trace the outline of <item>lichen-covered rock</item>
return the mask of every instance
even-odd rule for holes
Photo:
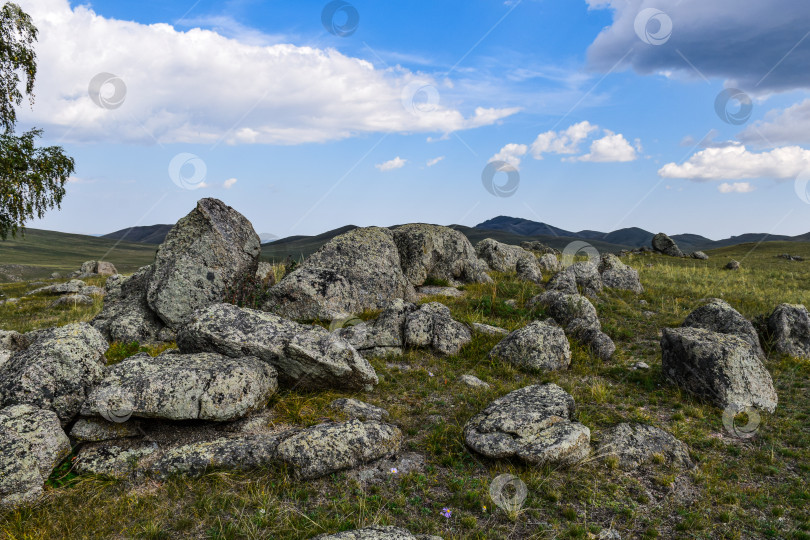
[[[77,323],[38,332],[34,342],[26,349],[16,353],[0,367],[0,405],[29,404],[56,412],[62,422],[67,423],[77,414],[89,391],[101,380],[105,363],[104,354],[109,346],[102,335],[87,323]]]
[[[545,271],[553,273],[556,273],[562,270],[562,265],[556,255],[552,253],[546,253],[537,258],[537,264],[541,271]]]
[[[382,420],[390,415],[386,410],[352,398],[338,398],[330,403],[331,408],[342,412],[350,418],[354,418],[362,420]]]
[[[111,276],[105,284],[106,292],[103,309],[99,315],[94,318],[91,324],[101,332],[109,341],[149,343],[160,341],[160,333],[164,325],[148,304],[146,296],[148,287],[152,274],[152,265],[142,267],[129,277],[118,275]]]
[[[405,346],[404,328],[406,319],[409,314],[417,310],[417,305],[400,299],[396,299],[386,304],[384,309],[376,319],[366,322],[362,322],[356,318],[344,319],[334,331],[336,335],[347,341],[363,356],[367,358],[377,356],[381,357],[402,354]]]
[[[70,306],[68,307],[85,306],[93,305],[94,301],[92,297],[82,294],[72,294],[60,297],[51,304],[51,307]]]
[[[643,293],[644,290],[639,277],[638,271],[626,265],[615,255],[607,253],[602,255],[598,267],[598,272],[600,273],[603,286],[609,288],[624,290],[628,290],[637,293]]]
[[[199,476],[209,468],[238,469],[250,469],[269,465],[278,459],[277,447],[289,433],[248,434],[234,437],[223,437],[208,441],[202,441],[176,446],[163,451],[153,459],[146,459],[139,466],[148,474],[164,477],[175,474],[183,474],[189,476]]]
[[[530,464],[541,465],[547,463],[554,465],[569,465],[577,463],[589,454],[590,431],[586,426],[573,421],[575,406],[573,398],[556,384],[529,386],[512,392],[494,401],[481,412],[468,421],[464,428],[465,443],[473,450],[490,458],[507,458],[516,457]]]
[[[601,443],[597,452],[600,457],[604,458],[613,457],[617,458],[619,467],[623,469],[633,469],[652,461],[657,454],[662,457],[666,463],[685,468],[693,468],[693,463],[690,457],[687,445],[662,429],[650,425],[637,423],[621,423],[609,429],[602,434]]]
[[[459,231],[443,226],[416,223],[399,226],[393,232],[394,240],[399,252],[402,269],[407,279],[415,286],[423,285],[427,279],[445,280],[454,285],[465,283],[488,283],[492,281],[486,272],[488,266],[477,257],[475,250],[467,238]]]
[[[118,273],[114,265],[107,261],[87,261],[81,265],[80,271],[81,275],[87,277],[95,275],[102,275],[111,276]]]
[[[556,325],[543,321],[535,321],[511,333],[497,344],[489,354],[491,358],[497,359],[525,369],[550,371],[565,369],[570,365],[571,355],[568,341],[562,328]]]
[[[23,504],[33,502],[43,492],[43,485],[53,470],[70,452],[70,441],[62,430],[59,419],[54,412],[37,408],[30,405],[17,405],[0,409],[0,508],[13,508]]]
[[[213,353],[185,354],[164,354],[155,358],[143,353],[128,358],[108,369],[103,380],[92,390],[82,408],[82,414],[104,416],[111,410],[120,411],[129,408],[133,417],[179,420],[192,419],[224,421],[239,418],[250,412],[264,407],[277,388],[276,371],[272,366],[254,357],[231,358]]]
[[[728,262],[724,268],[724,269],[733,271],[737,271],[740,270],[741,266],[740,262],[737,261],[732,259],[732,260]]]
[[[420,299],[430,296],[438,296],[456,298],[464,296],[464,292],[455,287],[429,286],[421,286],[416,289],[417,297]]]
[[[382,309],[390,301],[398,297],[413,302],[416,298],[414,288],[402,272],[399,253],[391,230],[377,227],[355,229],[332,239],[270,290],[270,297],[262,308],[293,320],[328,320],[343,319],[364,311]]]
[[[734,335],[739,337],[750,344],[757,356],[762,360],[766,359],[765,354],[761,347],[758,335],[752,323],[744,317],[724,300],[713,298],[706,304],[696,309],[687,316],[682,326],[687,327],[701,328],[724,334]]]
[[[194,311],[222,301],[227,288],[237,283],[240,278],[255,275],[261,250],[259,237],[248,220],[235,210],[217,199],[207,198],[198,201],[196,208],[183,218],[170,230],[165,240],[158,248],[147,290],[147,303],[168,327],[177,328],[189,320]]]
[[[595,324],[591,321],[583,319],[575,319],[565,328],[570,336],[589,348],[599,358],[604,361],[609,360],[615,352],[616,348],[615,344],[611,338],[602,331],[598,322]]]
[[[28,293],[30,295],[38,294],[61,295],[67,295],[80,294],[88,296],[104,294],[103,289],[95,286],[88,285],[82,280],[74,279],[67,282],[43,287],[34,290]]]
[[[474,388],[481,388],[485,389],[490,387],[490,385],[484,381],[473,375],[469,374],[464,374],[459,377],[459,382],[469,387]]]
[[[536,252],[540,254],[550,254],[558,257],[561,253],[560,251],[545,244],[539,241],[525,241],[520,243],[520,247],[529,251]]]
[[[326,534],[318,535],[310,540],[442,540],[441,537],[426,535],[415,535],[404,529],[392,526],[374,526],[365,528],[331,534]]]
[[[534,255],[521,247],[502,243],[490,238],[481,241],[476,244],[475,249],[477,256],[488,264],[490,269],[500,272],[516,272],[518,261],[529,258],[534,261]]]
[[[218,304],[199,311],[177,336],[178,347],[185,352],[214,351],[231,357],[254,356],[275,367],[282,382],[286,385],[308,388],[339,388],[361,390],[370,388],[379,381],[373,368],[347,341],[319,326],[302,325],[267,312],[238,307],[230,304]]]
[[[691,258],[699,260],[708,260],[709,256],[702,251],[696,251],[691,254]]]
[[[472,323],[472,327],[473,331],[488,335],[497,336],[505,336],[509,334],[509,331],[503,328],[497,327],[491,325],[480,323]]]
[[[330,423],[322,424],[305,429],[287,438],[278,445],[277,452],[280,459],[294,467],[298,476],[305,479],[317,478],[342,470],[356,467],[392,454],[399,449],[402,438],[401,431],[395,426],[377,421],[361,422],[356,419],[345,423]]]
[[[770,375],[748,342],[736,336],[714,332],[700,328],[663,328],[661,341],[663,375],[669,380],[692,394],[705,399],[721,408],[732,406],[736,408],[754,407],[773,413],[777,404],[777,395]]]
[[[428,347],[441,354],[455,354],[465,345],[471,341],[471,332],[467,326],[453,319],[448,307],[437,302],[420,305],[417,310],[411,312],[406,315],[404,327],[404,340],[406,345],[412,347]]]
[[[139,461],[159,451],[159,446],[155,441],[140,440],[136,441],[120,440],[87,444],[82,446],[78,454],[75,465],[77,473],[86,473],[119,478],[126,478],[135,472],[138,467]]]
[[[774,339],[774,346],[778,352],[799,358],[810,358],[810,314],[805,306],[800,304],[788,304],[784,303],[777,306],[768,319],[768,327]]]
[[[658,233],[653,238],[651,244],[654,251],[666,255],[674,257],[685,257],[684,253],[679,248],[675,242],[670,237],[663,233]]]
[[[581,319],[587,321],[592,324],[598,325],[599,323],[597,311],[591,302],[585,297],[581,295],[565,293],[560,291],[552,290],[543,293],[530,299],[527,303],[527,307],[532,307],[536,305],[542,306],[546,314],[563,326],[566,327],[576,320]]]
[[[0,368],[15,352],[19,352],[29,346],[29,340],[23,334],[13,331],[0,330]]]
[[[534,255],[529,254],[528,257],[520,258],[516,264],[516,270],[517,278],[524,281],[528,281],[537,284],[541,284],[543,278],[541,270]]]
[[[595,296],[602,292],[603,286],[601,275],[599,273],[596,264],[588,261],[582,261],[571,265],[559,272],[551,279],[547,285],[547,290],[555,290],[569,294],[578,294],[582,289],[582,294],[589,296]]]
[[[134,420],[130,420],[123,422],[110,421],[100,418],[79,418],[74,424],[70,432],[70,437],[83,442],[99,442],[109,440],[140,436],[141,434],[139,422]]]

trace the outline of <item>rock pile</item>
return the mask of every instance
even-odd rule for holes
[[[111,276],[118,273],[114,265],[107,261],[100,261],[95,260],[84,262],[81,267],[80,270],[73,272],[73,277],[82,278],[101,276]]]

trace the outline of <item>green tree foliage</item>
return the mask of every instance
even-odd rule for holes
[[[35,128],[18,136],[13,133],[17,120],[16,109],[27,95],[32,107],[34,102],[34,85],[36,74],[36,56],[33,45],[37,38],[37,30],[28,15],[16,4],[6,3],[0,10],[0,126],[4,132],[0,136],[0,239],[6,240],[10,233],[13,237],[19,229],[24,227],[25,222],[36,217],[42,217],[47,210],[59,207],[65,193],[64,184],[74,171],[75,161],[66,155],[60,146],[37,148],[35,140],[41,136],[41,130]]]

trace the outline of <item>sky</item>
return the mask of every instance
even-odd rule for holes
[[[280,237],[321,233],[347,224],[384,226],[413,222],[474,225],[501,214],[545,222],[569,230],[611,230],[635,226],[654,232],[694,233],[717,239],[749,232],[795,235],[810,232],[810,5],[804,0],[467,0],[423,1],[97,0],[16,0],[38,26],[36,102],[20,112],[18,129],[43,128],[42,145],[61,145],[77,162],[61,207],[28,227],[98,235],[136,225],[176,222],[203,197],[217,197],[247,216],[258,233]]]

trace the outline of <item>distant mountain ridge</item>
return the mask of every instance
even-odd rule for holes
[[[637,227],[625,228],[610,232],[606,232],[587,230],[576,232],[568,231],[547,224],[526,219],[506,216],[499,216],[478,224],[473,228],[484,230],[497,230],[532,236],[537,235],[548,235],[551,230],[553,236],[578,239],[589,241],[596,240],[611,244],[636,248],[644,246],[650,246],[654,233]],[[810,232],[799,236],[772,235],[765,233],[748,233],[716,241],[697,234],[675,234],[670,236],[679,246],[685,252],[718,248],[747,243],[755,243],[765,241],[810,241]]]
[[[132,242],[150,244],[162,244],[166,236],[173,226],[170,224],[159,224],[148,226],[136,226],[103,235],[100,237],[115,240],[124,240],[128,242]]]

